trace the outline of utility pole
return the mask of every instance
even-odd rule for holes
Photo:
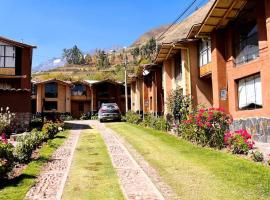
[[[125,99],[126,113],[128,110],[128,95],[127,80],[127,60],[126,47],[124,47],[124,62],[125,76]]]

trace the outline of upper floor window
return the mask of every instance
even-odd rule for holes
[[[71,95],[74,96],[79,96],[86,95],[86,86],[81,84],[76,84],[71,90]]]
[[[256,1],[248,1],[248,2],[239,14],[237,18],[233,23],[234,33],[235,60],[236,64],[243,64],[255,59],[259,56],[258,34],[257,19],[257,15],[255,7],[256,7]]]
[[[246,63],[257,58],[259,55],[258,36],[258,31],[256,23],[252,23],[250,24],[246,24],[245,26],[241,27],[239,27],[239,31],[235,34],[236,40],[236,46],[235,44],[236,50],[235,49],[236,54],[236,64],[241,64]]]
[[[256,74],[256,75],[251,76],[238,80],[238,101],[239,109],[244,110],[253,109],[262,108],[262,96],[261,79],[260,74]]]
[[[174,67],[175,65],[175,78],[176,82],[178,82],[182,80],[182,65],[181,50],[180,52],[176,54],[176,56],[174,60],[175,64]]]
[[[58,87],[57,83],[53,82],[54,83],[49,83],[45,84],[45,97],[50,98],[57,98],[58,96]]]
[[[200,67],[205,65],[211,62],[211,41],[209,40],[203,40],[200,42],[199,51],[200,49],[199,54],[199,65]]]
[[[4,67],[13,68],[15,67],[16,53],[16,48],[14,46],[6,45],[0,45],[0,67]]]

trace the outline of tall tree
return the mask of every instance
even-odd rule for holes
[[[63,56],[69,64],[84,64],[84,57],[82,52],[75,44],[72,48],[68,49],[65,48],[63,51]]]
[[[104,69],[109,67],[110,65],[109,59],[107,53],[103,50],[98,50],[96,51],[97,59],[97,65],[99,69]]]
[[[84,59],[85,60],[85,64],[89,65],[93,64],[93,60],[91,55],[89,54],[87,54]]]

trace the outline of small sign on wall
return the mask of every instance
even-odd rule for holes
[[[220,92],[220,99],[223,100],[227,100],[227,89],[221,89]]]

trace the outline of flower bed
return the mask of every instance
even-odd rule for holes
[[[191,112],[187,119],[180,122],[179,126],[177,127],[178,135],[183,138],[203,146],[208,146],[218,148],[220,149],[224,147],[224,136],[225,132],[229,130],[229,127],[232,122],[231,116],[225,113],[223,109],[217,108],[211,108],[207,109],[200,109],[196,111]]]
[[[254,141],[252,141],[251,136],[246,130],[237,130],[239,131],[232,132],[230,131],[225,134],[224,139],[224,143],[227,147],[230,150],[235,154],[248,154],[248,151],[254,148]]]
[[[22,134],[22,135],[17,137],[16,142],[16,146],[11,145],[13,144],[8,143],[4,136],[2,136],[2,140],[0,143],[0,178],[5,177],[7,174],[12,168],[16,163],[28,163],[31,159],[32,152],[39,146],[44,142],[45,142],[50,139],[53,139],[58,132],[62,130],[62,124],[60,123],[55,123],[49,122],[45,124],[44,124],[41,132],[34,128],[31,132]]]

